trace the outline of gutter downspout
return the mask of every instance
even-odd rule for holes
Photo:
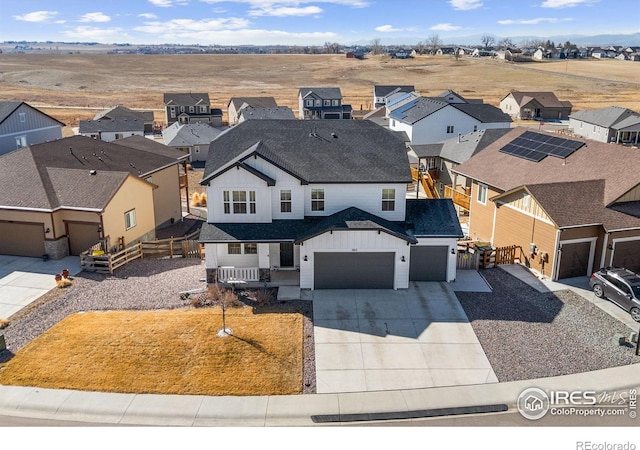
[[[607,250],[608,242],[610,234],[609,233],[605,233],[604,239],[603,241],[601,259],[600,264],[600,268],[606,267],[605,266],[606,254]]]
[[[551,271],[552,275],[552,281],[557,281],[557,277],[559,269],[559,264],[561,257],[561,250],[559,246],[560,238],[562,232],[559,228],[556,232],[555,245],[555,255]]]

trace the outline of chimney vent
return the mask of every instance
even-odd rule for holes
[[[90,176],[91,175],[93,176],[97,174],[97,171],[95,170],[90,170],[89,174],[90,172]]]

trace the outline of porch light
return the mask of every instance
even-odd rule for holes
[[[406,262],[404,254],[402,257],[401,255],[401,262]]]
[[[456,254],[456,250],[455,248],[451,248],[451,254],[454,255]]]
[[[48,226],[45,230],[45,234],[47,233],[51,233],[49,232],[51,231],[49,227]]]
[[[307,262],[308,261],[308,257],[306,254],[304,257],[304,261]]]

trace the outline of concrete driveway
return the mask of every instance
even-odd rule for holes
[[[0,318],[7,319],[14,314],[56,286],[54,275],[67,268],[73,276],[81,271],[79,257],[71,256],[58,260],[44,261],[40,258],[34,258],[4,255],[0,255]]]
[[[499,382],[456,296],[447,283],[429,282],[417,282],[406,290],[317,290],[313,292],[314,326],[317,393],[355,392],[423,388],[439,386],[464,385]]]

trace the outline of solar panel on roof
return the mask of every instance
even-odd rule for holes
[[[502,152],[529,160],[538,162],[549,155],[561,158],[566,158],[585,144],[582,142],[530,131],[526,131],[499,150]]]

